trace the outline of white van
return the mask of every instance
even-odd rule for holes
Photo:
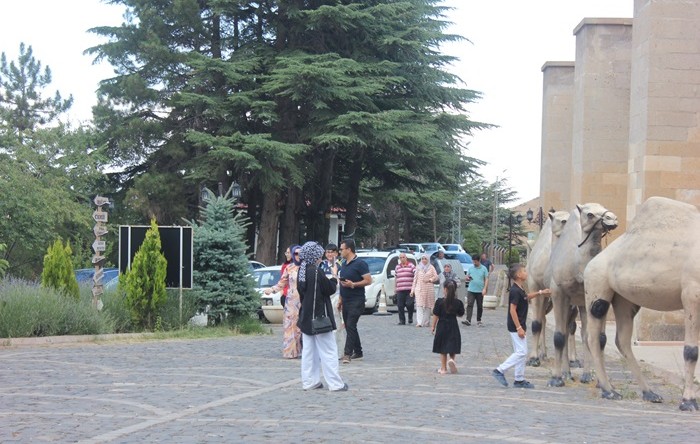
[[[375,251],[369,252],[358,252],[357,256],[368,264],[372,280],[371,284],[365,287],[365,295],[366,299],[365,306],[366,311],[371,312],[375,310],[379,305],[382,287],[383,287],[386,295],[386,302],[387,306],[396,305],[395,278],[393,272],[398,264],[399,258],[399,252]],[[415,265],[416,261],[415,257],[410,253],[406,253],[407,259]]]

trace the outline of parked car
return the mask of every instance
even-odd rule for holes
[[[395,284],[395,277],[393,272],[398,264],[399,258],[399,252],[374,251],[372,252],[363,252],[357,253],[357,256],[368,264],[373,283],[365,287],[365,310],[372,313],[379,305],[382,287],[384,287],[387,306],[392,305],[396,305]],[[406,254],[409,261],[416,265],[416,260],[414,254]]]
[[[261,305],[277,305],[281,306],[281,291],[266,295],[264,291],[278,283],[281,277],[281,265],[258,268],[252,271],[251,275],[255,283],[255,289],[261,296]]]
[[[460,244],[442,244],[442,248],[443,247],[445,251],[452,252],[466,252]]]
[[[445,250],[442,246],[442,244],[435,242],[430,242],[428,243],[421,243],[421,245],[426,253],[431,254],[440,250],[444,251]]]
[[[250,270],[253,271],[260,268],[266,267],[266,265],[260,262],[252,260],[247,261],[249,262]]]
[[[118,288],[119,276],[119,268],[103,268],[104,274],[103,273],[102,283],[105,290],[110,290]],[[77,280],[79,284],[89,283],[92,286],[95,269],[93,268],[87,268],[85,269],[79,269],[74,271]]]
[[[425,253],[425,249],[423,247],[420,243],[400,243],[398,247],[408,249],[411,253],[415,255],[419,253]]]

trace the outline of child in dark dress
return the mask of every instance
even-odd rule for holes
[[[457,318],[463,316],[465,311],[462,301],[457,298],[457,283],[452,280],[446,280],[443,287],[445,297],[437,300],[433,309],[432,324],[432,331],[434,335],[433,352],[440,354],[441,360],[441,366],[437,372],[441,374],[446,374],[448,365],[451,373],[457,373],[457,367],[454,359],[456,355],[461,353],[461,336],[458,323]]]

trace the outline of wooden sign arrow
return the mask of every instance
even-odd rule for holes
[[[93,283],[96,285],[101,285],[104,275],[104,270],[101,268],[97,270],[96,271],[93,276]]]
[[[93,250],[96,252],[104,252],[106,249],[106,242],[101,240],[95,240],[92,245]]]
[[[94,203],[96,206],[100,206],[105,205],[109,203],[109,198],[100,196],[99,195],[94,198]]]
[[[92,293],[94,297],[95,297],[104,293],[104,290],[102,285],[97,286],[97,285],[92,288]]]
[[[95,236],[98,237],[102,236],[107,234],[109,230],[106,226],[101,224],[102,223],[98,223],[94,226],[93,231]]]
[[[108,215],[109,213],[97,210],[93,213],[93,219],[97,222],[102,222],[106,223],[108,220]]]
[[[106,259],[105,256],[99,255],[100,254],[95,254],[92,258],[92,262],[93,264],[97,264],[104,261]]]

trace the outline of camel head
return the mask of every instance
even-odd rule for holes
[[[582,233],[589,233],[597,229],[607,232],[615,229],[618,225],[618,220],[616,215],[601,205],[596,203],[587,203],[585,204],[576,206],[580,214]]]
[[[561,234],[570,215],[570,213],[565,211],[555,211],[553,212],[549,212],[548,215],[551,221],[551,230],[554,237],[558,238]]]

